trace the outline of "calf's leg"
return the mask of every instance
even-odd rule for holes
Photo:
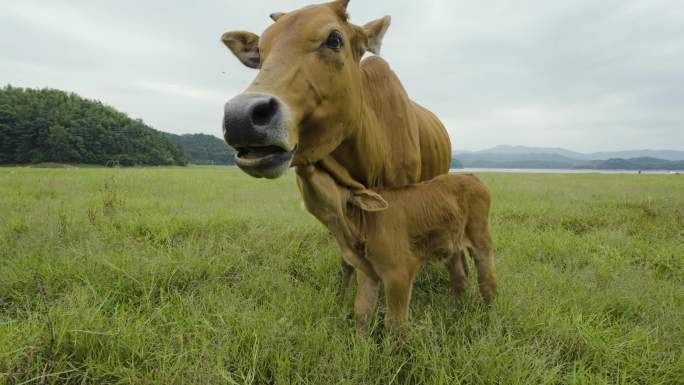
[[[471,220],[467,225],[466,230],[467,236],[471,242],[471,247],[469,251],[474,259],[478,275],[478,281],[480,292],[486,304],[491,304],[494,299],[496,291],[496,276],[493,257],[492,243],[489,223],[488,218],[488,206],[487,209],[481,210],[484,214]]]
[[[473,250],[475,262],[478,274],[478,283],[480,291],[485,303],[490,304],[493,302],[496,291],[496,277],[492,250],[490,245],[484,245],[480,247],[474,247]]]
[[[462,251],[460,254],[462,262],[463,269],[466,277],[469,277],[469,269],[465,252]],[[469,248],[469,253],[471,256],[473,255],[471,250]]]
[[[378,287],[379,281],[368,276],[361,271],[357,271],[356,275],[357,283],[357,289],[354,307],[357,332],[361,335],[367,335],[370,324],[377,301],[378,293]]]
[[[458,301],[462,295],[467,285],[468,275],[468,271],[467,262],[465,258],[465,252],[461,250],[450,257],[447,261],[447,267],[449,272],[451,288],[452,293],[456,301]]]
[[[350,284],[352,276],[354,272],[354,267],[349,264],[343,260],[341,262],[341,282],[340,295],[342,303],[346,299]]]
[[[405,324],[408,319],[411,292],[414,279],[419,267],[419,263],[410,263],[405,266],[382,276],[385,287],[387,306],[387,314],[385,320],[385,325],[386,329],[399,329]]]

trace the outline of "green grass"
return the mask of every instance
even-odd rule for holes
[[[411,304],[411,330],[403,340],[384,335],[380,305],[370,338],[355,336],[351,301],[338,301],[338,252],[327,231],[302,209],[293,174],[275,181],[254,180],[234,169],[203,167],[142,169],[65,169],[0,168],[0,383],[19,384],[497,384],[684,384],[684,177],[643,175],[547,175],[481,174],[493,193],[493,222],[499,290],[495,306],[485,310],[472,281],[462,302],[455,307],[449,294],[447,271],[440,265],[428,265],[420,272]]]

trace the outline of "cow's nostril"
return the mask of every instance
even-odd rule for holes
[[[278,109],[278,105],[275,98],[269,98],[269,101],[264,101],[260,103],[255,106],[252,112],[252,124],[259,126],[263,126],[269,124],[273,118],[277,113]]]

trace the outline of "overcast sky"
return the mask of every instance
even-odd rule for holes
[[[447,126],[455,149],[477,150],[500,144],[563,147],[579,151],[639,149],[684,149],[684,0],[580,0],[562,1],[526,0],[424,0],[418,1],[352,0],[349,7],[353,23],[361,24],[389,13],[394,20],[385,38],[382,55],[388,60],[413,99],[435,112]],[[269,12],[293,10],[311,2],[299,0],[212,0],[208,1],[132,0],[0,0],[0,83],[24,87],[52,87],[75,92],[87,98],[98,99],[160,130],[177,133],[205,133],[220,136],[223,102],[246,88],[256,73],[240,64],[218,40],[228,30],[250,30],[259,34],[270,24]]]

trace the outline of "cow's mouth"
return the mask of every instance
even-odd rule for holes
[[[272,146],[248,147],[242,147],[236,148],[235,160],[238,167],[248,174],[254,177],[274,179],[282,175],[290,166],[295,151],[289,151],[281,147],[270,145]]]

